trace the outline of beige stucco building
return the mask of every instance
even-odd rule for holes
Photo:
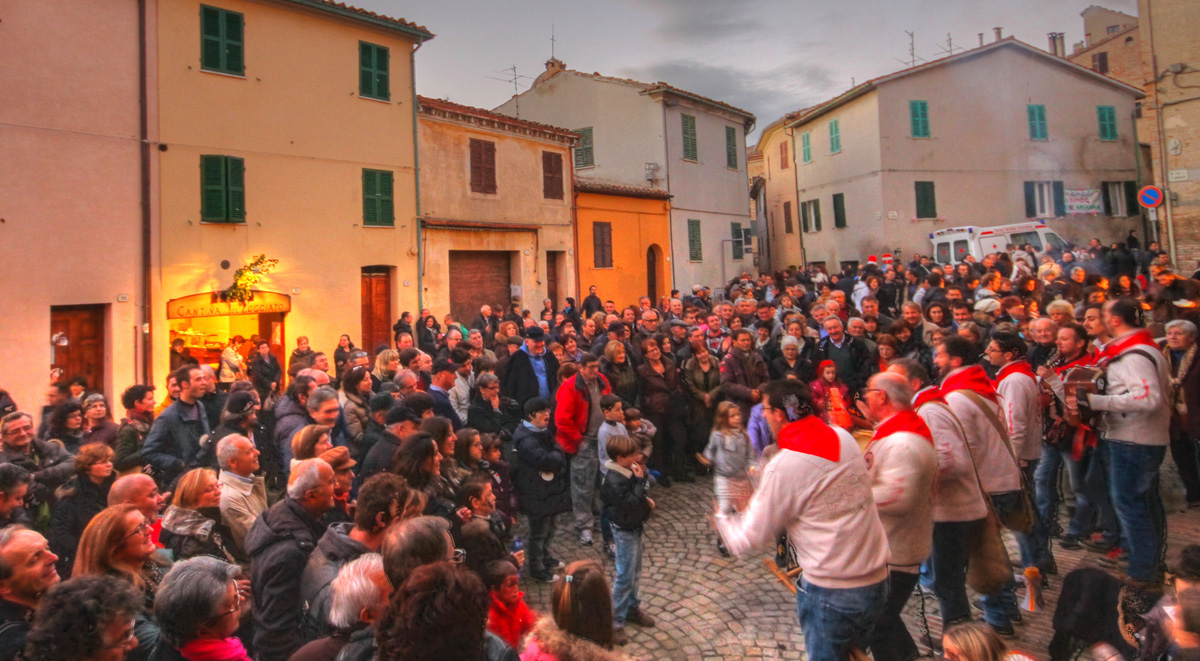
[[[560,60],[551,59],[532,87],[494,109],[506,115],[567,127],[581,135],[581,146],[575,150],[575,174],[580,180],[623,186],[662,189],[671,195],[671,245],[667,254],[676,289],[689,289],[694,283],[716,286],[752,267],[752,260],[742,252],[743,240],[750,230],[744,138],[756,119],[747,111],[661,83],[648,83],[569,70]],[[581,243],[591,241],[594,237],[580,236]],[[593,283],[581,282],[583,290]]]
[[[132,0],[97,3],[90,0],[64,0],[57,2],[5,2],[0,57],[0,197],[0,243],[6,247],[0,274],[0,297],[6,304],[0,327],[0,388],[8,390],[21,408],[37,415],[48,382],[84,374],[92,389],[112,395],[140,380],[143,312],[142,235],[139,64],[138,3]]]
[[[302,334],[314,348],[331,354],[343,332],[367,350],[391,341],[391,326],[402,310],[416,310],[420,304],[417,264],[416,98],[412,88],[416,48],[433,35],[420,26],[323,0],[185,0],[159,3],[151,22],[155,47],[151,73],[157,93],[157,120],[152,127],[157,217],[153,271],[153,332],[155,379],[165,376],[171,339],[184,338],[193,354],[212,363],[230,335],[265,337],[282,361]],[[258,255],[279,260],[277,267],[254,287],[265,293],[249,308],[225,305],[213,294],[231,286],[234,271]]]
[[[1137,89],[1008,37],[960,54],[868,81],[783,123],[791,132],[798,208],[792,234],[778,215],[773,222],[774,254],[783,264],[822,263],[829,268],[866,261],[868,255],[930,253],[929,234],[940,229],[967,225],[992,226],[1039,218],[1066,239],[1083,242],[1095,235],[1105,242],[1120,241],[1137,223],[1133,202],[1137,179],[1133,122]],[[803,232],[804,255],[793,233]]]
[[[459,321],[470,324],[485,303],[502,312],[514,301],[524,309],[541,311],[543,299],[551,298],[556,309],[563,309],[565,298],[577,296],[576,257],[572,204],[571,150],[579,138],[571,131],[440,100],[421,97],[418,121],[421,170],[422,285],[425,305],[440,319],[449,312]]]

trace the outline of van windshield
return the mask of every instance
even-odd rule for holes
[[[1043,246],[1040,237],[1036,231],[1013,233],[1010,237],[1011,243],[1019,247],[1022,247],[1028,244],[1033,246],[1036,251],[1043,251]]]
[[[1053,232],[1046,232],[1045,237],[1050,246],[1062,250],[1066,249],[1068,245],[1060,236]]]

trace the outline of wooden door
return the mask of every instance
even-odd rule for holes
[[[56,306],[51,308],[52,369],[65,381],[77,376],[87,377],[90,389],[100,392],[105,388],[105,305],[81,305],[77,306]]]
[[[555,310],[563,309],[559,297],[559,281],[560,265],[559,263],[564,251],[547,251],[547,268],[546,273],[547,293],[547,297],[551,300]],[[538,320],[540,320],[540,311]]]
[[[371,354],[373,360],[375,349],[381,345],[392,346],[391,298],[390,275],[388,267],[363,267],[361,277],[361,295],[362,341],[361,348]]]
[[[658,293],[657,270],[658,270],[656,250],[654,246],[650,246],[647,251],[646,260],[647,286],[647,295],[653,304],[659,300]]]
[[[487,304],[502,314],[508,309],[511,298],[511,253],[506,251],[449,251],[449,279],[450,311],[456,321],[469,325],[475,320],[482,305]]]

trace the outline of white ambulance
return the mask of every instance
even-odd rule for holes
[[[978,261],[987,254],[1005,251],[1010,244],[1019,248],[1029,243],[1039,253],[1050,247],[1065,249],[1067,242],[1041,222],[1027,222],[1011,225],[988,227],[967,226],[945,229],[929,234],[932,247],[932,258],[938,264],[956,264],[964,260],[967,255],[973,255]]]

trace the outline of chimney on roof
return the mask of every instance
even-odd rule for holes
[[[1060,57],[1065,58],[1065,33],[1057,33],[1056,42],[1057,40],[1057,50],[1056,54]]]
[[[996,43],[1003,38],[1002,33],[1003,27],[993,27],[995,39]]]
[[[984,44],[984,33],[978,33],[979,45],[981,48]]]
[[[566,66],[564,62],[554,57],[545,62],[545,71],[536,78],[532,86],[535,87],[547,79],[562,71],[566,71]]]
[[[1057,55],[1057,33],[1048,33],[1048,51],[1050,54]]]

